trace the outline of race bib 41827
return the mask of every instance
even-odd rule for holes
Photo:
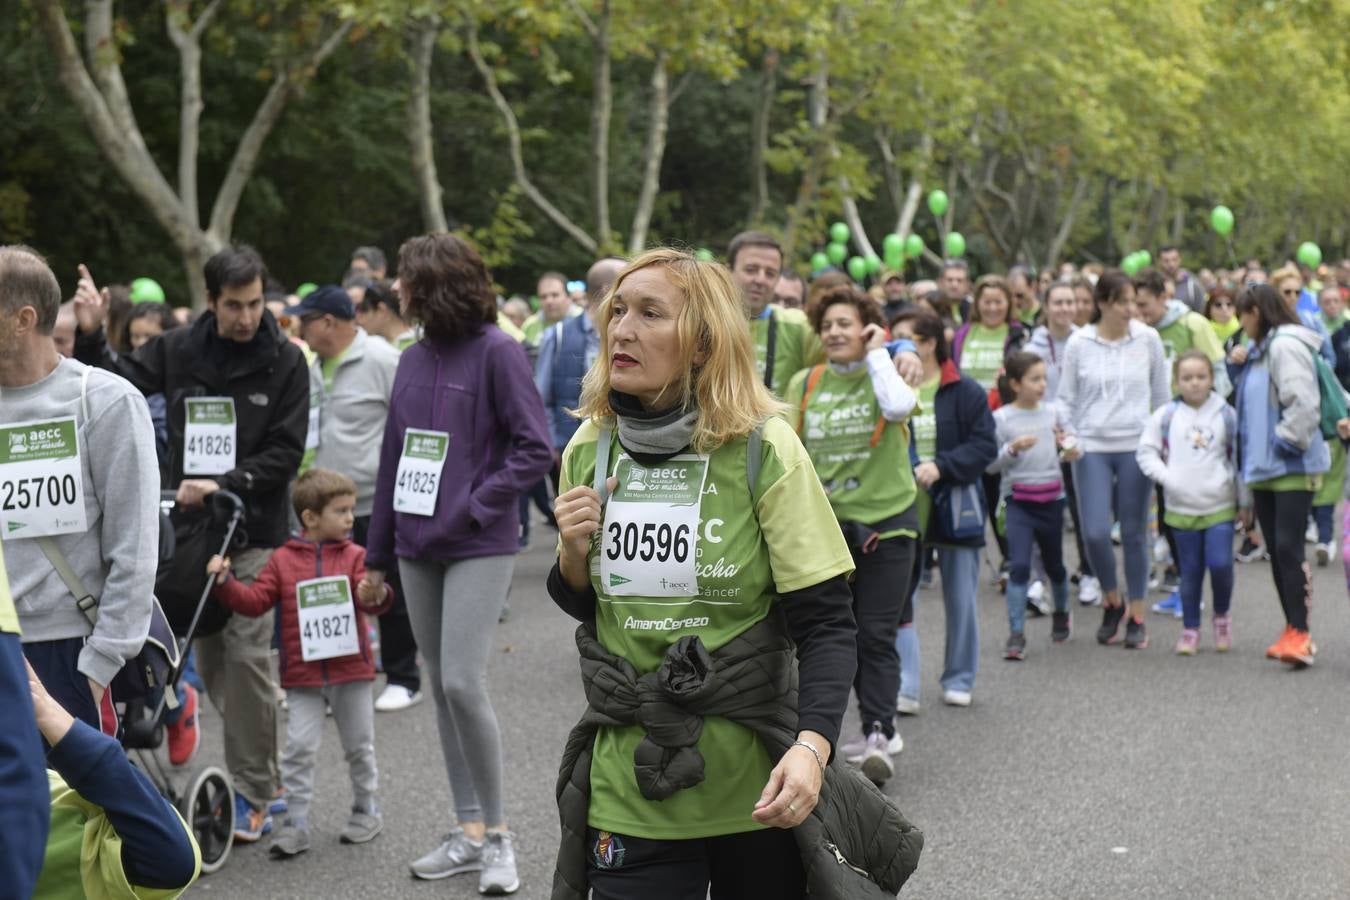
[[[22,423],[0,427],[0,523],[0,535],[6,540],[84,532],[87,528],[77,425],[74,416]]]
[[[296,588],[302,659],[307,662],[353,655],[359,652],[360,648],[349,577],[340,575],[316,578],[298,582]]]

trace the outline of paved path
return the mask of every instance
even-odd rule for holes
[[[920,716],[901,720],[906,746],[888,790],[928,838],[922,861],[902,896],[971,898],[1350,897],[1350,728],[1350,615],[1340,563],[1316,571],[1314,626],[1322,651],[1315,669],[1296,673],[1261,656],[1282,625],[1266,564],[1239,566],[1234,649],[1224,657],[1214,654],[1207,624],[1200,656],[1181,660],[1170,652],[1181,623],[1149,616],[1152,645],[1141,653],[1097,646],[1091,637],[1100,613],[1085,610],[1068,645],[1050,645],[1048,618],[1029,623],[1029,660],[1019,664],[1001,661],[1006,630],[1001,596],[981,587],[982,669],[971,709],[943,708],[935,684],[941,667],[942,613],[937,591],[921,591],[918,620],[923,643],[924,707]],[[190,896],[230,898],[467,898],[477,895],[474,875],[425,884],[408,877],[407,862],[432,847],[450,824],[448,789],[429,703],[403,713],[377,716],[377,741],[386,829],[372,844],[348,848],[336,842],[349,800],[335,728],[326,728],[314,807],[314,850],[287,863],[268,860],[264,843],[236,848],[224,870],[203,880]],[[509,816],[516,832],[524,898],[547,898],[558,831],[552,788],[563,741],[582,705],[570,622],[550,603],[543,588],[552,549],[539,542],[518,560],[508,622],[497,633],[490,676],[506,748]],[[219,759],[219,719],[207,713],[202,759]]]

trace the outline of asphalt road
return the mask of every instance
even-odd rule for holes
[[[1297,673],[1262,656],[1282,626],[1267,564],[1238,565],[1233,652],[1215,655],[1207,618],[1199,656],[1187,659],[1171,653],[1181,623],[1150,615],[1151,647],[1139,652],[1099,647],[1092,638],[1100,612],[1075,606],[1075,633],[1069,644],[1051,646],[1048,618],[1029,622],[1029,658],[1023,663],[1003,662],[1000,651],[1007,631],[1002,598],[990,587],[980,589],[982,667],[970,709],[944,708],[936,684],[942,661],[943,619],[938,589],[921,590],[917,620],[924,650],[924,705],[920,715],[900,720],[906,746],[887,790],[926,835],[924,856],[902,895],[953,898],[1350,897],[1350,729],[1350,614],[1341,564],[1315,570],[1314,634],[1321,651],[1315,668]],[[223,870],[202,880],[190,896],[230,898],[464,898],[476,896],[476,875],[428,883],[410,878],[406,863],[433,847],[451,824],[449,793],[429,702],[406,712],[377,715],[377,749],[386,829],[374,842],[354,848],[337,843],[350,797],[335,728],[329,723],[321,750],[310,853],[283,863],[268,859],[265,843],[236,847]],[[489,682],[503,732],[507,774],[507,809],[517,840],[523,899],[548,897],[558,833],[553,785],[564,738],[583,706],[570,624],[543,591],[552,552],[542,528],[534,546],[519,558],[510,600],[511,616],[496,636]],[[197,763],[220,760],[220,721],[211,711]]]

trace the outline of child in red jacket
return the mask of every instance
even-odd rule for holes
[[[376,837],[383,825],[376,803],[377,772],[373,743],[373,713],[371,686],[375,676],[364,613],[382,613],[392,602],[392,591],[357,590],[365,576],[365,550],[349,540],[357,491],[350,477],[317,467],[302,474],[293,485],[292,502],[304,529],[276,550],[251,586],[230,577],[228,558],[212,557],[207,571],[218,576],[212,595],[235,613],[257,617],[277,607],[280,636],[280,671],[289,712],[281,775],[289,806],[287,818],[273,838],[269,851],[274,858],[288,858],[309,849],[308,810],[312,796],[315,760],[323,729],[326,705],[331,708],[350,769],[354,800],[351,816],[339,837],[343,843],[364,843]]]

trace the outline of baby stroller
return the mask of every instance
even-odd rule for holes
[[[200,846],[203,874],[209,874],[221,869],[232,847],[235,797],[229,774],[216,765],[201,766],[190,774],[181,791],[156,752],[165,740],[166,714],[176,703],[177,691],[194,638],[221,631],[229,614],[210,598],[213,576],[206,576],[206,564],[212,554],[226,555],[242,536],[243,503],[237,495],[222,489],[214,493],[202,509],[176,510],[173,492],[162,492],[160,562],[156,580],[156,594],[173,634],[166,639],[175,646],[166,648],[173,665],[167,684],[158,696],[152,695],[127,701],[122,712],[123,746],[169,802],[179,810]]]

